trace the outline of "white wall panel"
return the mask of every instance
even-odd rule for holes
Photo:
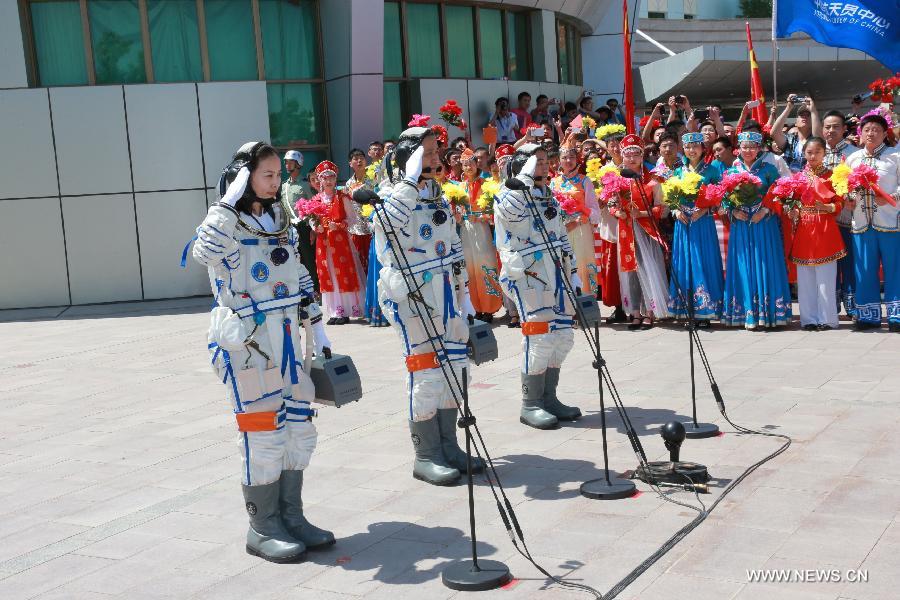
[[[351,76],[351,109],[353,115],[351,137],[351,145],[367,151],[369,143],[375,140],[383,139],[383,79],[380,75],[357,75]],[[332,140],[336,139],[332,133]]]
[[[134,175],[134,186],[136,191],[153,191],[204,187],[196,91],[195,84],[182,84],[133,85],[125,87],[125,97],[128,119],[128,129]]]
[[[440,118],[438,109],[446,100],[453,99],[463,108],[462,118],[470,123],[468,92],[468,81],[461,79],[421,79],[420,84],[420,92],[422,113],[431,115],[430,125],[439,124],[448,128],[448,142],[459,136],[464,136],[465,132],[453,126],[449,126]],[[476,127],[478,135],[480,140],[481,127]],[[412,116],[404,115],[404,119]]]
[[[202,133],[207,187],[212,187],[216,185],[222,170],[230,160],[234,152],[245,142],[257,140],[270,141],[266,87],[265,82],[210,82],[197,84],[200,109],[200,120]]]
[[[141,283],[132,194],[115,194],[103,196],[87,196],[63,199],[63,212],[66,229],[66,235],[72,303],[77,304],[133,300],[141,300]]]
[[[59,166],[61,195],[115,193],[130,193],[132,189],[122,88],[118,86],[95,86],[91,87],[50,88],[57,155]]]
[[[495,110],[495,102],[498,97],[509,97],[509,82],[502,80],[468,80],[469,116],[469,122],[472,128],[472,141],[477,146],[483,144],[482,130]]]
[[[0,180],[3,184],[0,188],[0,198],[40,197],[58,195],[55,159],[52,138],[49,102],[46,89],[0,90],[0,127],[3,142],[0,146]]]
[[[0,309],[67,305],[69,301],[63,233],[58,197],[33,199],[0,201],[0,291]]]
[[[206,268],[192,260],[189,253],[185,269],[180,268],[181,253],[185,245],[195,234],[196,227],[200,224],[207,212],[205,190],[144,193],[136,195],[137,221],[140,246],[140,257],[145,299],[169,298],[210,293],[209,281]]]
[[[0,88],[6,88],[27,87],[27,80],[22,33],[22,28],[20,24],[18,3],[10,0],[0,1]]]

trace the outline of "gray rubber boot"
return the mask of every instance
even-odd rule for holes
[[[457,409],[438,409],[437,416],[444,459],[446,463],[463,473],[467,473],[467,456],[465,452],[460,446],[457,440],[457,419],[459,413]],[[485,462],[474,454],[471,459],[472,465],[472,474],[484,472]]]
[[[281,475],[280,484],[280,503],[281,519],[287,532],[295,538],[301,541],[310,550],[321,549],[335,544],[335,538],[332,532],[317,527],[311,524],[306,518],[303,511],[302,496],[303,470],[284,470]]]
[[[246,552],[274,563],[289,563],[301,561],[306,555],[306,546],[291,536],[285,529],[279,517],[279,499],[280,483],[277,481],[266,485],[250,486],[242,485],[246,509],[250,518],[250,527],[247,534]]]
[[[552,429],[559,426],[557,417],[544,409],[543,400],[545,385],[545,373],[535,375],[531,374],[521,374],[523,398],[519,422],[538,429]]]
[[[575,421],[583,415],[578,407],[567,406],[559,401],[556,392],[560,376],[560,368],[548,368],[545,374],[545,387],[543,399],[545,410],[555,416],[561,421]]]
[[[416,456],[414,464],[413,477],[434,485],[442,486],[455,484],[460,478],[460,471],[446,464],[443,455],[438,421],[439,417],[435,416],[426,421],[410,421],[409,426]]]

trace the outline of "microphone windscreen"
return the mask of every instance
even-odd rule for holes
[[[633,179],[638,179],[639,177],[638,173],[628,168],[621,169],[620,175],[623,177]]]
[[[378,195],[372,191],[364,188],[360,188],[353,193],[352,197],[353,201],[359,204],[376,204],[379,200]]]
[[[515,178],[510,178],[505,181],[505,186],[512,190],[523,190],[527,187],[525,183]]]

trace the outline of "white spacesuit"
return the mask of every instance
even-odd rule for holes
[[[382,266],[378,287],[382,311],[398,332],[406,359],[408,416],[415,452],[414,477],[436,485],[448,485],[457,481],[466,467],[466,456],[456,443],[457,405],[440,365],[451,368],[458,382],[463,383],[463,369],[467,367],[468,316],[474,313],[467,293],[467,278],[461,243],[450,206],[437,183],[430,178],[431,168],[423,166],[427,145],[431,158],[437,157],[434,134],[426,128],[410,128],[401,135],[394,155],[402,174],[390,185],[381,184],[380,192],[385,202],[377,207],[374,220],[377,249]],[[483,462],[473,459],[473,472],[483,469]],[[432,340],[428,330],[440,338]],[[420,311],[424,303],[426,315]],[[422,320],[430,324],[427,330]],[[441,340],[447,355],[440,347]]]
[[[523,403],[520,415],[521,423],[540,429],[556,428],[559,420],[575,420],[581,416],[580,409],[562,404],[556,396],[561,364],[573,345],[574,309],[564,288],[564,278],[568,276],[572,291],[581,285],[571,259],[572,251],[557,203],[546,184],[547,176],[546,152],[536,145],[526,144],[518,149],[511,162],[510,168],[517,179],[507,181],[494,204],[497,245],[502,265],[500,281],[505,293],[515,302],[522,322],[524,360],[522,368]],[[554,254],[561,259],[562,264],[554,263]]]
[[[290,209],[279,197],[266,199],[257,196],[250,179],[253,171],[275,151],[260,142],[243,145],[219,181],[221,200],[209,208],[208,214],[197,230],[193,259],[207,266],[216,300],[212,310],[208,344],[215,372],[225,385],[227,399],[236,417],[242,461],[242,486],[251,523],[247,536],[247,552],[274,562],[292,562],[302,558],[306,548],[314,549],[334,544],[334,535],[311,525],[303,515],[301,497],[303,470],[308,466],[317,438],[311,403],[315,398],[315,387],[304,369],[300,329],[313,330],[317,352],[328,344],[321,322],[321,311],[313,300],[313,283],[297,252],[296,232],[290,225]]]

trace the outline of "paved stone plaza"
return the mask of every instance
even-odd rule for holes
[[[296,565],[268,564],[243,552],[247,522],[239,487],[235,425],[205,351],[208,299],[0,312],[0,407],[0,597],[79,600],[163,598],[256,599],[418,598],[469,597],[441,585],[441,569],[469,552],[466,487],[436,488],[411,478],[412,453],[405,418],[404,369],[394,331],[354,325],[329,328],[335,351],[352,355],[363,378],[365,397],[354,405],[320,410],[319,441],[304,487],[307,515],[339,536],[336,547]],[[741,425],[790,435],[795,441],[788,451],[753,474],[720,504],[706,521],[621,594],[619,599],[895,599],[900,585],[900,442],[900,336],[885,331],[855,333],[845,324],[840,331],[755,333],[717,329],[701,333],[733,420]],[[501,358],[474,370],[471,402],[535,558],[550,571],[605,592],[694,516],[694,511],[665,502],[641,483],[639,496],[615,502],[591,501],[578,495],[579,484],[600,475],[601,455],[596,381],[585,341],[579,337],[561,375],[562,400],[582,406],[585,418],[555,431],[539,432],[518,424],[520,331],[496,327]],[[638,332],[604,327],[601,344],[615,380],[651,459],[668,456],[656,431],[661,423],[691,414],[685,332],[673,326]],[[480,598],[590,598],[549,583],[514,551],[482,477],[475,498],[480,553],[507,563],[517,579],[505,589],[474,596]],[[681,458],[706,463],[720,488],[702,499],[709,504],[729,480],[779,446],[776,439],[737,435],[721,420],[702,375],[698,378],[701,415],[727,431],[721,438],[685,442]],[[868,570],[868,583],[830,582],[748,583],[750,569]],[[609,414],[611,466],[621,472],[636,465],[618,419]],[[695,503],[694,495],[682,492],[674,497]]]

